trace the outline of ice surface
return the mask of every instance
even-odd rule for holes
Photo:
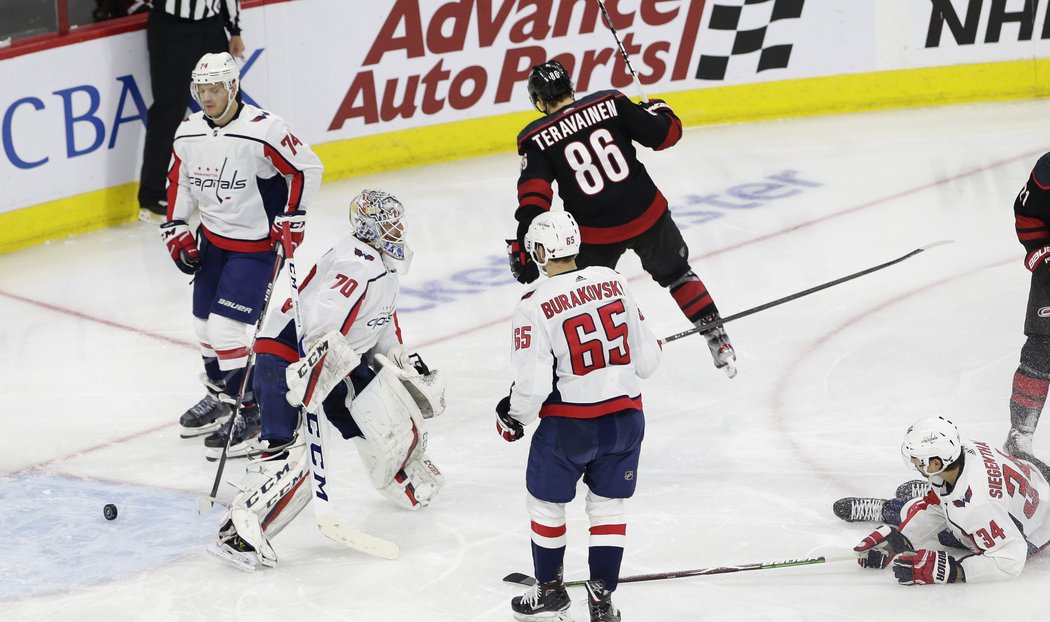
[[[204,461],[201,441],[178,439],[177,417],[202,396],[189,309],[188,279],[172,266],[153,227],[135,223],[0,256],[0,414],[4,427],[0,465],[0,527],[6,548],[0,558],[0,620],[312,620],[457,622],[510,620],[509,599],[521,590],[500,581],[510,571],[531,572],[523,478],[528,443],[505,444],[494,432],[492,408],[510,385],[508,318],[522,289],[507,274],[502,239],[512,232],[518,158],[507,154],[326,184],[311,212],[303,263],[320,254],[345,227],[347,200],[363,186],[391,191],[408,205],[416,261],[404,284],[401,324],[406,340],[449,377],[449,411],[433,421],[429,452],[449,481],[435,505],[418,513],[398,510],[370,488],[351,443],[333,442],[330,451],[334,501],[350,524],[400,543],[402,559],[391,563],[340,548],[318,534],[307,512],[275,539],[279,567],[247,575],[203,552],[218,514],[197,518],[194,498],[209,491],[216,466]],[[677,148],[641,156],[667,196],[690,247],[694,267],[727,315],[895,258],[935,240],[957,240],[879,272],[727,325],[739,356],[739,377],[730,381],[712,367],[703,341],[693,338],[667,345],[662,368],[643,386],[648,424],[637,496],[629,502],[624,575],[841,553],[867,534],[868,525],[841,523],[830,510],[839,496],[886,496],[911,475],[896,454],[900,437],[911,420],[930,414],[949,415],[969,437],[1001,443],[1008,427],[1008,397],[1020,347],[1028,279],[1013,231],[1012,202],[1037,157],[1049,148],[1048,101],[959,106],[691,129]],[[900,588],[888,572],[870,572],[845,563],[623,585],[615,597],[627,620],[876,620],[937,617],[1042,620],[1050,559],[1035,557],[1017,580],[993,585]],[[661,337],[689,328],[671,300],[628,256],[620,265]],[[570,506],[567,578],[586,578],[586,520],[581,502]],[[1049,422],[1036,435],[1036,453],[1050,454]],[[122,508],[116,522],[102,519],[102,506],[112,501]],[[582,592],[574,592],[576,619],[586,619]],[[234,479],[244,463],[233,461],[227,471]]]

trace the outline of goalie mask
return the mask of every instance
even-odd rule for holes
[[[213,121],[220,119],[227,114],[239,94],[239,70],[233,57],[227,52],[221,53],[208,53],[201,57],[192,72],[190,89],[192,98],[203,108],[205,107],[202,101],[201,86],[211,84],[222,84],[226,90],[227,102],[225,107],[219,115],[209,115],[205,109],[204,114]]]
[[[364,190],[352,200],[350,207],[350,220],[354,236],[381,252],[382,259],[387,268],[401,274],[406,274],[409,270],[413,254],[406,242],[406,234],[403,204],[393,195],[382,191]]]
[[[546,63],[533,67],[528,78],[527,87],[531,102],[536,109],[546,114],[546,110],[541,106],[541,102],[556,102],[567,96],[571,98],[574,94],[574,88],[568,72],[558,60],[552,60]]]
[[[921,473],[932,480],[930,482],[940,486],[943,481],[938,475],[953,465],[962,456],[962,444],[958,429],[952,422],[942,417],[928,417],[919,420],[909,427],[901,447],[902,458],[909,467],[918,467]],[[941,462],[941,468],[933,472],[927,471],[932,458],[938,458]]]
[[[580,253],[580,233],[579,228],[574,218],[570,213],[563,211],[551,211],[539,215],[531,223],[525,237],[525,248],[537,265],[546,266],[549,260],[572,257]],[[544,255],[542,263],[537,256],[536,250],[537,246],[542,246],[544,250]]]

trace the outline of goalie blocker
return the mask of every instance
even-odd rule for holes
[[[287,367],[288,401],[316,412],[324,404],[326,414],[345,436],[350,432],[375,489],[401,507],[414,510],[429,504],[445,482],[440,470],[426,455],[427,433],[425,420],[445,412],[445,380],[439,371],[428,369],[417,354],[407,354],[394,347],[387,356],[378,353],[374,358],[379,371],[357,395],[352,376],[360,377],[360,358],[336,331],[314,344],[302,361]],[[260,459],[251,462],[222,525],[216,542],[208,550],[244,570],[254,570],[259,566],[275,566],[277,559],[270,542],[310,502],[309,459],[304,443],[294,443],[268,449]],[[349,423],[334,413],[345,408],[351,419]],[[344,395],[338,403],[332,399]],[[330,395],[327,400],[316,397]]]

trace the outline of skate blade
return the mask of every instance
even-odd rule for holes
[[[255,572],[260,565],[257,558],[254,554],[240,553],[228,550],[220,547],[212,542],[206,549],[208,553],[228,563],[238,569],[247,572]]]
[[[226,418],[222,418],[211,424],[197,427],[190,427],[180,426],[180,438],[186,439],[190,438],[194,438],[214,432],[221,428]]]
[[[574,618],[570,609],[560,612],[546,612],[532,615],[528,614],[514,613],[512,617],[519,622],[574,622]]]

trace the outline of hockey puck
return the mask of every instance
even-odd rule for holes
[[[104,517],[108,520],[112,521],[117,517],[118,513],[117,507],[113,504],[106,504],[103,509]]]

